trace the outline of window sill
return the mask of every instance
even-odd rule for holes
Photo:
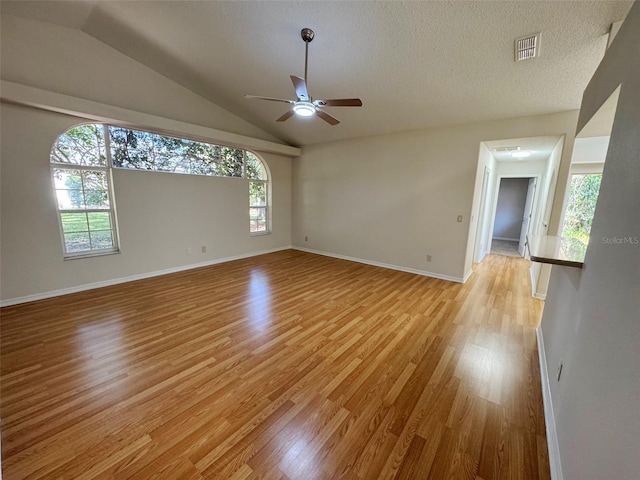
[[[273,232],[267,231],[263,232],[250,232],[250,236],[258,236],[269,235]]]
[[[114,251],[109,251],[90,253],[85,253],[81,254],[64,256],[63,260],[66,261],[70,260],[83,259],[110,255],[121,254],[120,250],[116,250]]]

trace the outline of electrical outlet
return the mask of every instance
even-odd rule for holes
[[[304,242],[308,242],[308,236],[305,236],[304,240],[306,241]]]
[[[432,256],[431,255],[427,255],[426,257],[426,261],[429,262],[433,261],[432,260]]]
[[[560,361],[557,371],[557,380],[559,383],[561,376],[563,367],[563,363],[561,362]]]
[[[187,247],[186,249],[186,253],[187,255],[191,255],[192,253],[192,249],[191,247]]]
[[[206,253],[207,251],[207,247],[205,246],[201,246],[201,253]]]
[[[457,222],[462,222],[463,217],[462,215],[458,215],[457,218]]]

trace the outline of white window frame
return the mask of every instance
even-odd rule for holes
[[[259,183],[265,185],[265,205],[259,205],[257,206],[251,205],[251,195],[249,190],[249,206],[250,228],[250,236],[257,236],[271,234],[270,209],[271,204],[270,199],[271,192],[270,191],[270,177],[267,165],[258,155],[253,152],[248,152],[244,149],[243,162],[243,170],[244,176],[249,182],[249,189],[251,183]],[[266,179],[251,179],[247,178],[247,153],[251,153],[261,164],[265,173]],[[250,216],[251,209],[262,209],[265,213],[265,231],[251,231],[251,214]]]
[[[91,123],[72,126],[59,136],[66,134],[70,130],[85,125],[102,125],[105,142],[105,150],[106,166],[102,167],[98,166],[90,166],[66,163],[52,162],[50,157],[50,168],[54,199],[57,212],[60,236],[64,259],[66,260],[106,255],[115,254],[119,253],[119,238],[115,205],[115,198],[113,190],[112,171],[112,166],[110,148],[110,142],[108,128],[107,124]],[[104,172],[107,184],[107,192],[109,203],[109,209],[90,209],[86,208],[82,209],[60,209],[58,200],[54,174],[54,170],[64,170]],[[62,215],[69,213],[75,214],[82,213],[86,214],[95,213],[109,213],[112,235],[113,246],[109,248],[83,250],[72,252],[68,251],[66,242],[64,229],[62,221]],[[88,230],[89,236],[89,241],[91,242],[90,230]],[[87,228],[89,228],[88,219],[87,220]],[[59,135],[54,143],[58,141]],[[84,193],[84,182],[83,185],[83,195]]]

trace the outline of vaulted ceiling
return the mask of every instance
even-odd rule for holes
[[[582,1],[415,2],[213,1],[82,1],[78,2],[2,1],[2,12],[78,28],[292,145],[302,145],[393,132],[579,109],[582,94],[604,53],[611,23],[623,19],[632,2]],[[317,118],[304,119],[295,117],[281,123],[274,121],[288,109],[287,104],[244,99],[245,94],[295,99],[289,75],[304,75],[304,45],[299,33],[302,27],[311,27],[317,35],[310,45],[308,80],[310,94],[316,98],[360,97],[365,105],[360,108],[327,107],[327,111],[342,121],[333,127]],[[515,38],[541,31],[541,53],[538,58],[516,63],[513,51]]]

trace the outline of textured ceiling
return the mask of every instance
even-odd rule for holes
[[[415,2],[208,1],[2,2],[3,12],[79,28],[292,145],[302,145],[377,134],[578,109],[582,93],[604,53],[609,25],[625,16],[632,2],[583,1]],[[244,94],[295,98],[289,75],[304,75],[304,45],[298,32],[304,27],[315,29],[316,37],[310,45],[309,90],[314,98],[361,97],[363,108],[326,108],[343,123],[332,127],[318,119],[293,118],[281,124],[274,120],[287,110],[286,104],[245,100]],[[542,31],[541,57],[516,64],[513,60],[513,38]]]

